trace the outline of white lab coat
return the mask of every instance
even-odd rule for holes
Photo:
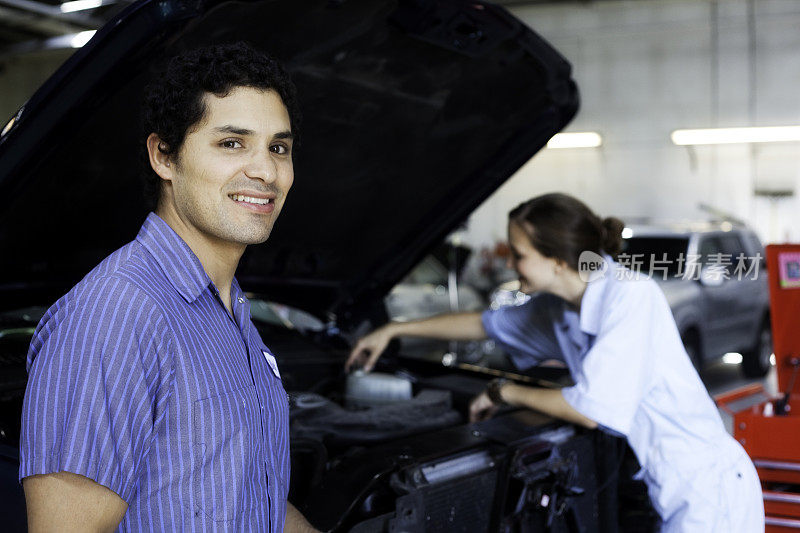
[[[662,519],[662,532],[759,532],[764,530],[764,515],[761,489],[754,467],[742,448],[725,430],[717,410],[684,349],[667,301],[655,282],[620,267],[606,255],[610,267],[603,276],[588,283],[579,313],[562,299],[550,294],[536,295],[525,305],[484,312],[483,323],[487,333],[507,350],[518,367],[528,368],[546,359],[561,359],[568,367],[576,385],[561,390],[565,400],[580,413],[598,423],[604,430],[626,437],[643,468],[636,476],[646,482],[652,502]]]

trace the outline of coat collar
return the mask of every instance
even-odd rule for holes
[[[152,212],[147,217],[141,228],[136,240],[149,251],[166,275],[168,280],[187,302],[193,303],[200,295],[211,284],[211,280],[205,271],[199,259],[184,240],[159,216]],[[238,292],[238,284],[234,283],[234,290]]]

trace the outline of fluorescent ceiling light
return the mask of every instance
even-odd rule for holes
[[[64,13],[74,12],[79,11],[97,8],[103,6],[103,0],[77,0],[65,2],[60,5],[60,10]]]
[[[676,130],[672,132],[671,137],[673,143],[677,145],[729,144],[740,143],[781,142],[800,141],[800,126],[783,126],[779,127],[754,127]]]
[[[547,148],[578,148],[597,147],[602,144],[602,137],[597,132],[575,132],[571,133],[559,133],[552,137],[547,144]]]
[[[72,48],[80,48],[83,46],[93,37],[96,32],[95,30],[89,30],[91,31],[86,31],[75,34],[71,37],[70,44]]]

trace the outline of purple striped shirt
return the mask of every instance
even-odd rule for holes
[[[19,477],[66,471],[86,476],[116,492],[129,506],[119,528],[123,531],[283,531],[290,474],[287,398],[272,357],[250,320],[249,302],[234,279],[231,292],[234,319],[227,313],[219,294],[191,249],[164,221],[151,212],[135,240],[114,252],[49,309],[35,331],[28,357],[29,379],[23,407]]]

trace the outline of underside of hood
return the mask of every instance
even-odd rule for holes
[[[146,215],[142,193],[140,156],[145,133],[140,131],[138,111],[142,88],[153,67],[175,52],[200,45],[245,40],[281,59],[297,84],[303,118],[302,144],[295,154],[295,182],[269,241],[249,247],[236,274],[244,290],[324,316],[352,317],[385,295],[422,257],[571,120],[578,108],[578,94],[567,62],[532,31],[501,8],[486,3],[449,0],[381,1],[223,1],[193,2],[166,0],[137,2],[101,30],[30,99],[0,143],[0,290],[3,309],[52,302],[112,251],[133,238]]]

